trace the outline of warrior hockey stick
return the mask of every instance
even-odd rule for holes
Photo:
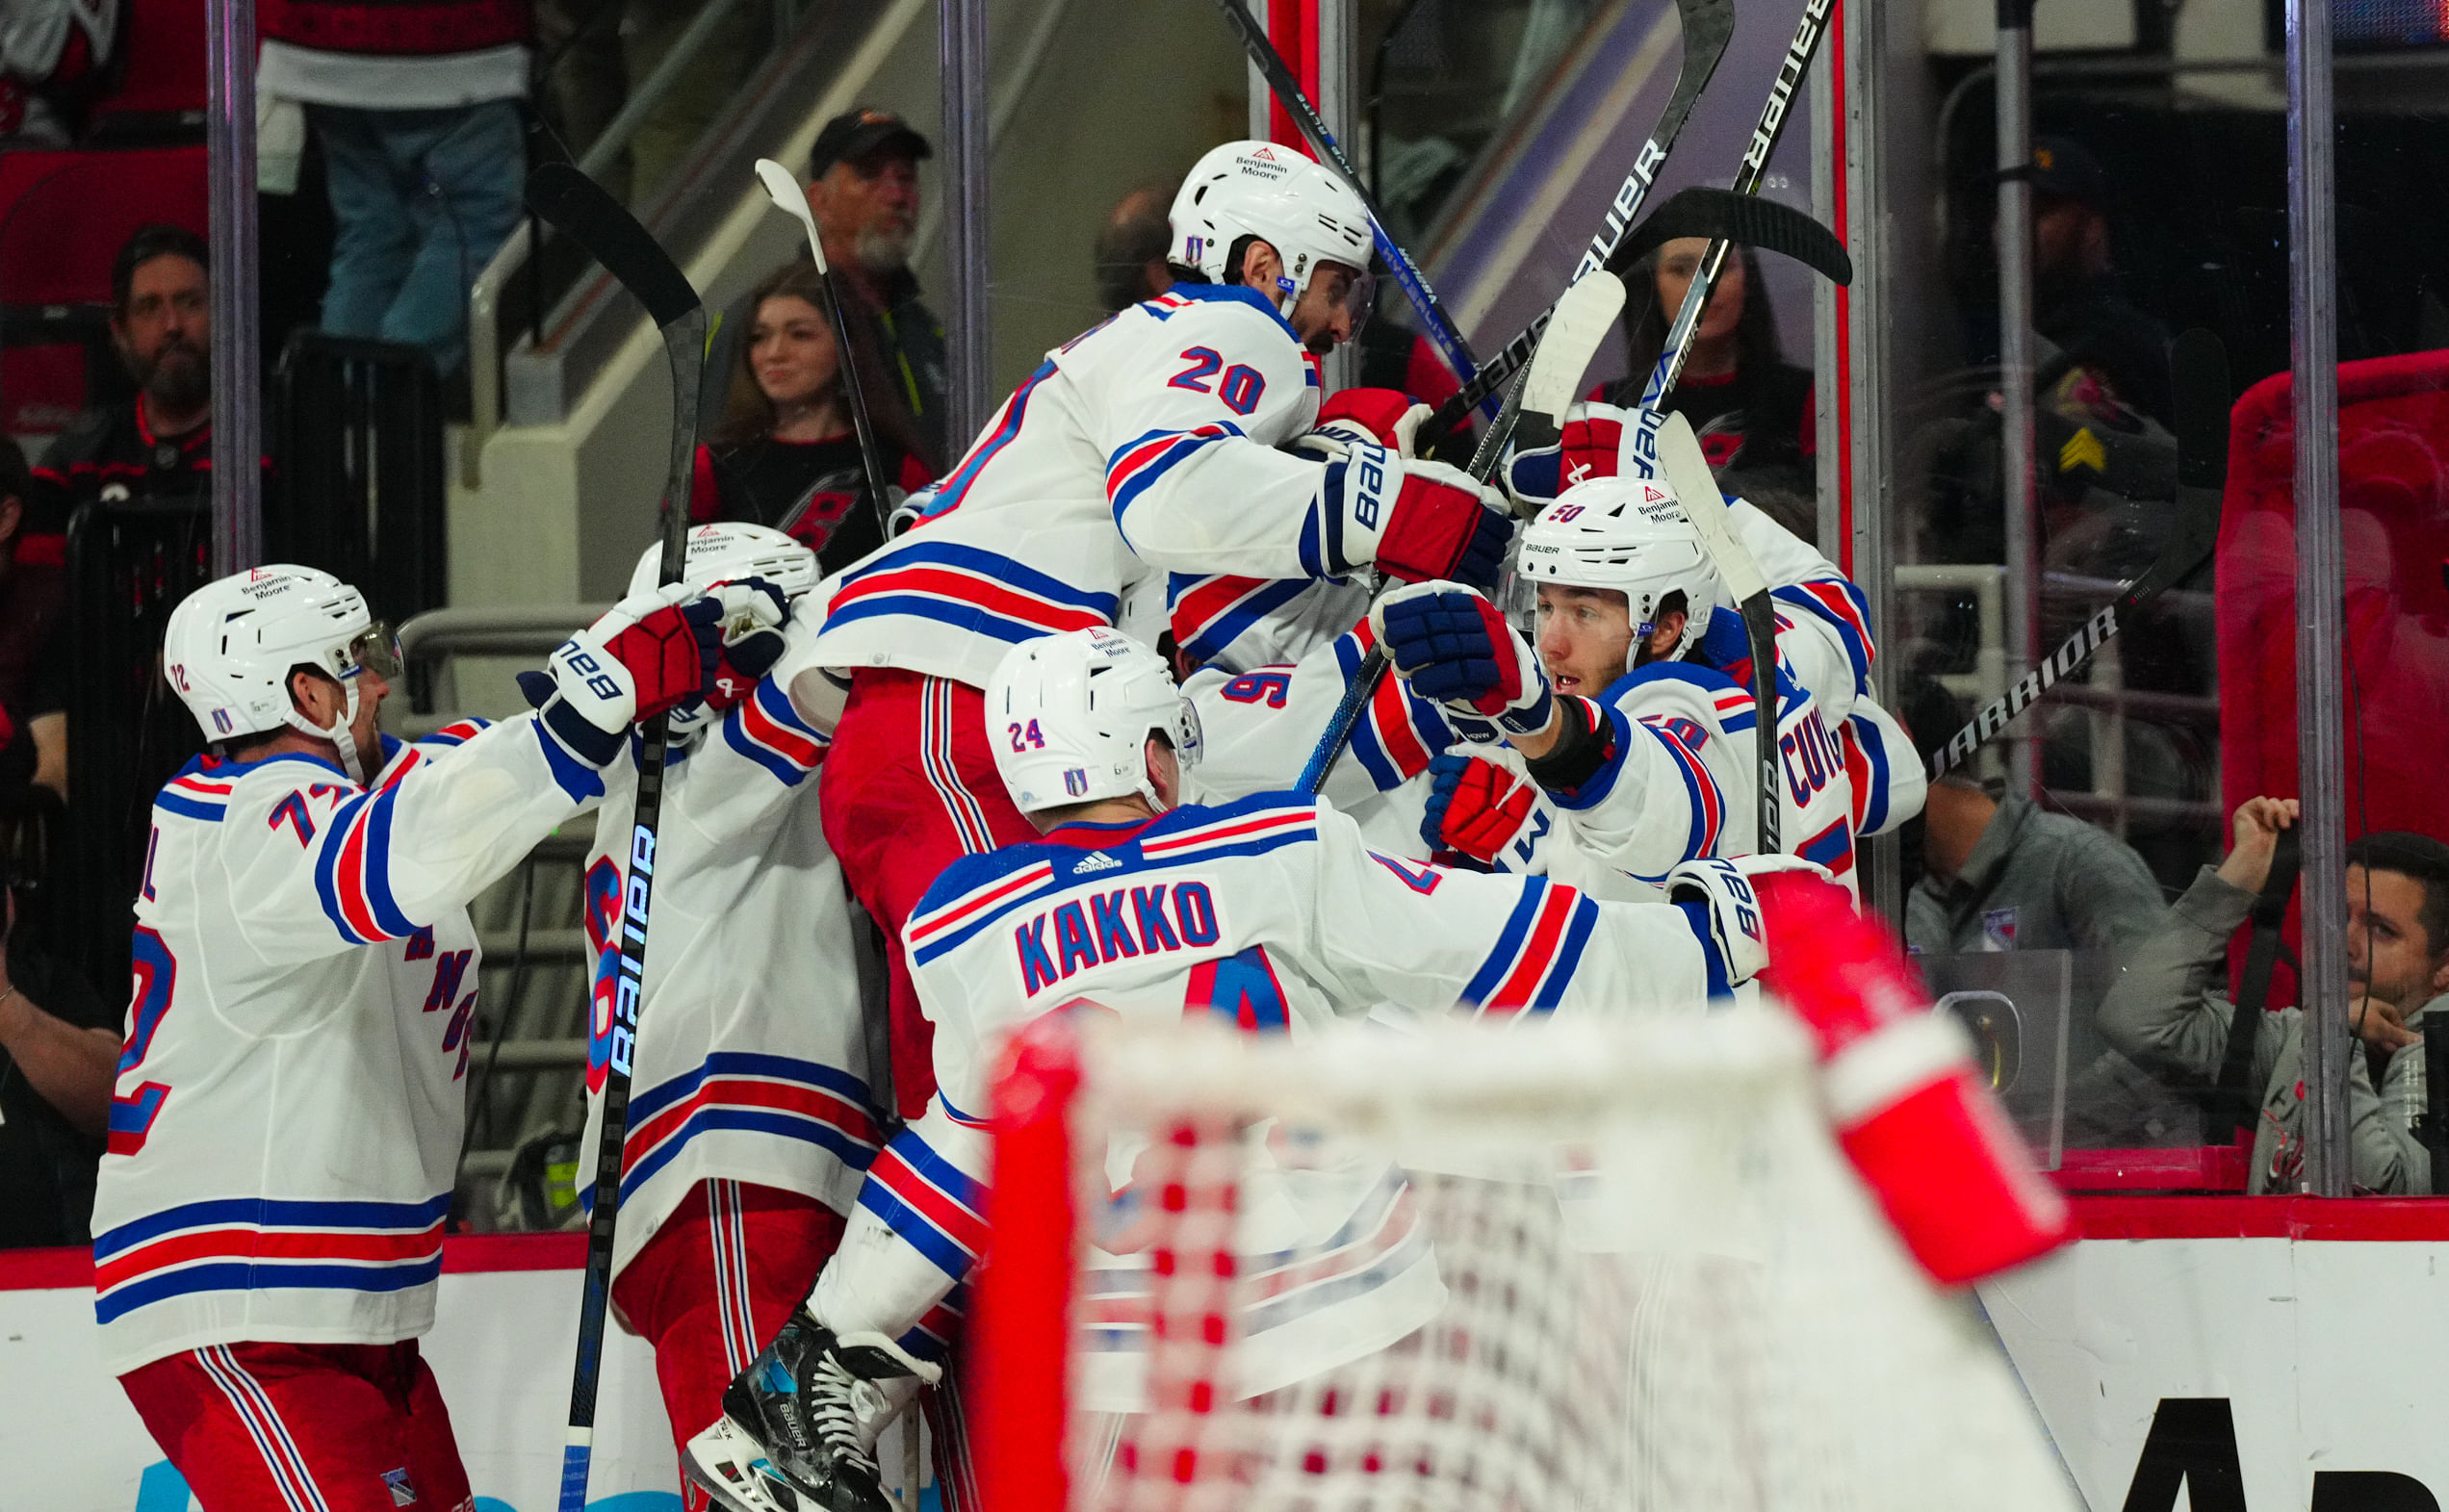
[[[643,977],[669,722],[660,714],[644,725],[619,942],[619,964],[607,1038],[602,1126],[597,1147],[586,1260],[559,1504],[561,1512],[584,1512],[624,1155],[633,1051]],[[671,259],[626,209],[585,175],[568,165],[548,164],[529,176],[526,194],[529,208],[601,264],[643,303],[663,337],[674,388],[674,423],[661,507],[661,552],[657,580],[668,586],[683,577],[697,416],[707,337],[707,320],[696,292]]]
[[[1551,440],[1596,348],[1614,326],[1626,295],[1620,280],[1602,269],[1570,287],[1559,301],[1532,361],[1508,393],[1504,406],[1471,460],[1468,471],[1477,482],[1491,476],[1507,443],[1519,423],[1540,426],[1542,443]],[[1382,680],[1388,664],[1381,649],[1372,645],[1336,705],[1298,782],[1299,790],[1315,796],[1332,766],[1347,748],[1361,715]]]
[[[2034,705],[2048,688],[2086,664],[2100,646],[2131,623],[2137,614],[2171,587],[2193,574],[2215,551],[2226,475],[2231,395],[2225,349],[2219,339],[2207,330],[2192,329],[2173,343],[2172,362],[2178,477],[2173,533],[2157,559],[2117,598],[2095,614],[2058,648],[1932,753],[1928,776],[1933,782],[1960,765]]]
[[[1468,381],[1478,372],[1477,361],[1463,336],[1449,318],[1424,274],[1387,231],[1383,214],[1276,49],[1242,0],[1216,0],[1219,7],[1276,97],[1328,164],[1350,187],[1370,218],[1374,239],[1393,276],[1423,318],[1430,335],[1459,377]]]
[[[805,192],[788,168],[771,159],[758,159],[755,173],[777,208],[796,218],[803,227],[825,296],[826,312],[836,339],[839,369],[881,538],[889,540],[890,503],[887,492],[887,477],[850,338],[839,290],[832,274]],[[786,531],[795,523],[799,509],[781,523]]]
[[[1729,512],[1687,417],[1672,414],[1658,432],[1658,459],[1744,623],[1750,653],[1750,678],[1756,721],[1757,852],[1767,856],[1781,852],[1782,780],[1779,740],[1780,707],[1776,676],[1775,612],[1769,587],[1751,553],[1731,532]]]
[[[1626,266],[1617,260],[1620,241],[1631,226],[1699,95],[1711,79],[1731,38],[1736,19],[1732,0],[1677,0],[1683,51],[1678,76],[1667,104],[1615,192],[1570,282],[1601,267],[1621,275]],[[1465,374],[1462,392],[1449,399],[1421,428],[1431,439],[1422,451],[1443,438],[1530,362],[1554,309],[1551,305],[1495,354],[1477,374]]]

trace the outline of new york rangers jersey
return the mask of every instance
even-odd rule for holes
[[[816,776],[829,740],[796,711],[786,692],[814,636],[812,618],[791,621],[788,651],[747,697],[666,759],[661,813],[653,860],[652,931],[637,1018],[614,1264],[616,1277],[700,1180],[734,1179],[800,1193],[846,1213],[875,1149],[850,904],[840,870],[819,826]],[[611,767],[585,876],[584,929],[595,961],[585,1149],[596,1148],[607,1068],[637,771],[633,757]]]
[[[937,1100],[877,1158],[841,1255],[819,1281],[813,1310],[833,1327],[879,1327],[875,1313],[941,1319],[943,1298],[976,1260],[985,1239],[987,1077],[1004,1034],[1058,1008],[1157,1017],[1214,1014],[1248,1031],[1295,1033],[1389,1002],[1413,1012],[1473,1012],[1526,1023],[1552,1012],[1697,1012],[1725,977],[1704,920],[1686,908],[1602,903],[1543,879],[1454,873],[1373,854],[1347,816],[1293,794],[1276,793],[1124,825],[1075,825],[948,868],[904,929],[921,999],[936,1025]],[[1443,1296],[1426,1237],[1394,1171],[1379,1163],[1276,1172],[1262,1201],[1245,1200],[1242,1242],[1260,1300],[1245,1322],[1248,1350],[1236,1383],[1242,1392],[1267,1391],[1387,1345],[1432,1316]],[[1087,1317],[1087,1402],[1104,1411],[1135,1407],[1146,1326],[1147,1256],[1097,1251]],[[1128,1219],[1132,1149],[1107,1151],[1120,1221]],[[903,1342],[924,1355],[936,1347],[925,1321]]]
[[[1376,532],[1347,523],[1345,465],[1276,449],[1310,430],[1318,410],[1318,377],[1290,326],[1257,292],[1235,286],[1181,285],[1125,310],[1054,352],[1010,397],[944,482],[926,519],[847,574],[831,605],[818,655],[828,667],[892,666],[982,686],[1008,647],[1040,634],[1114,624],[1152,645],[1164,628],[1166,569],[1291,579],[1338,574],[1372,558]]]
[[[386,762],[370,789],[314,756],[287,753],[242,764],[198,757],[158,795],[136,912],[133,994],[95,1204],[96,1311],[106,1364],[116,1374],[183,1349],[240,1341],[386,1344],[429,1327],[457,1154],[477,984],[477,940],[463,905],[603,791],[599,775],[531,715],[486,728],[470,721],[410,746],[385,739]]]

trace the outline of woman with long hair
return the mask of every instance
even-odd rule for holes
[[[743,521],[784,529],[817,552],[821,569],[830,575],[851,564],[884,543],[880,517],[933,475],[917,440],[890,411],[873,416],[890,496],[880,509],[866,499],[865,475],[842,377],[839,348],[824,311],[822,283],[812,262],[787,263],[760,281],[749,303],[751,325],[731,373],[723,419],[697,453],[690,510],[693,522]]]
[[[1785,361],[1755,249],[1740,246],[1725,265],[1698,324],[1679,381],[1662,407],[1689,419],[1714,472],[1809,496],[1816,492],[1816,412],[1812,372]],[[1632,372],[1605,394],[1607,401],[1628,407],[1636,405],[1663,348],[1669,323],[1680,308],[1709,243],[1703,238],[1670,240],[1637,265],[1626,281],[1631,294],[1627,330]]]

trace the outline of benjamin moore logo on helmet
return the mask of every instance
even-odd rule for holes
[[[1250,175],[1273,180],[1284,178],[1289,172],[1291,166],[1276,157],[1270,147],[1261,147],[1252,153],[1240,156],[1236,160],[1238,168]]]

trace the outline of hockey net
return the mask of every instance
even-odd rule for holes
[[[1238,1034],[1210,1022],[1147,1025],[1094,1012],[1047,1017],[1019,1039],[998,1089],[994,1244],[982,1278],[969,1381],[988,1506],[1121,1512],[1223,1509],[1567,1509],[2070,1508],[2067,1483],[1995,1341],[1962,1299],[1934,1288],[1902,1246],[1833,1139],[1807,1035],[1773,1006],[1671,1019],[1353,1028],[1304,1038]]]

